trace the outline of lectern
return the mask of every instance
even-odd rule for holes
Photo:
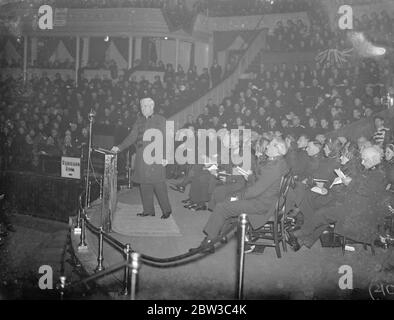
[[[101,220],[101,225],[105,232],[110,232],[112,228],[112,223],[115,214],[117,203],[117,154],[105,149],[100,148],[98,149],[94,149],[94,151],[99,153],[104,154],[104,171],[103,176],[102,197]]]

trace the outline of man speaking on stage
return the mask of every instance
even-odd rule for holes
[[[145,98],[140,101],[142,116],[138,118],[130,133],[120,145],[113,147],[111,151],[118,153],[121,152],[134,144],[136,148],[136,156],[134,170],[132,180],[140,185],[140,191],[143,208],[143,212],[136,215],[144,217],[151,216],[155,216],[154,200],[153,196],[155,192],[162,211],[161,219],[166,219],[170,216],[172,211],[168,196],[167,187],[165,179],[166,176],[165,163],[159,164],[147,164],[144,160],[143,156],[145,147],[151,142],[142,140],[145,132],[150,129],[156,129],[161,131],[164,138],[166,131],[166,121],[164,117],[154,113],[155,102],[150,98]]]

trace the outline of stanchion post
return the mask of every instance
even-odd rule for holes
[[[243,300],[243,292],[244,272],[245,250],[245,243],[246,229],[248,221],[247,216],[246,214],[241,214],[239,218],[238,229],[238,250],[239,258],[238,265],[237,298],[239,300]]]
[[[88,200],[87,198],[88,202],[87,207],[89,208],[91,205],[91,186],[92,184],[90,179],[89,178],[88,187]]]
[[[101,271],[105,269],[103,265],[103,259],[104,261],[103,254],[103,232],[104,232],[102,227],[100,227],[99,234],[99,238],[98,255],[98,259],[97,257],[98,264],[95,270],[95,272],[97,272]]]
[[[132,156],[130,150],[128,150],[127,156],[128,162],[128,166],[127,170],[128,174],[127,173],[128,177],[128,188],[131,189],[132,187],[132,178],[131,180],[132,172],[132,162],[131,160]]]
[[[79,208],[78,211],[77,217],[77,221],[76,225],[73,231],[75,236],[76,235],[81,234],[81,210],[83,209]]]
[[[131,255],[131,281],[130,279],[131,285],[131,289],[130,298],[131,300],[135,300],[136,298],[136,290],[138,282],[138,275],[141,264],[140,261],[140,257],[141,257],[139,253],[133,252]]]
[[[81,220],[81,231],[80,242],[78,247],[78,251],[83,251],[87,250],[86,237],[86,223],[84,215]]]
[[[103,178],[102,176],[99,180],[100,186],[100,199],[104,198],[103,197]]]
[[[122,295],[127,296],[129,293],[129,286],[130,274],[129,276],[130,270],[129,265],[131,261],[131,246],[130,244],[126,244],[125,251],[126,259],[126,263],[127,263],[124,270],[124,275],[123,288]]]
[[[64,276],[60,276],[60,282],[59,286],[60,294],[60,300],[64,300],[64,294],[66,283],[66,277]]]

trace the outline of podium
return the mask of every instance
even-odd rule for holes
[[[112,228],[112,221],[113,221],[117,205],[117,155],[109,150],[99,148],[93,150],[99,153],[104,154],[104,171],[103,176],[102,197],[101,220],[101,225],[105,232],[110,232]]]

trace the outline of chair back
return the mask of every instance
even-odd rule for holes
[[[278,200],[277,199],[274,215],[274,219],[275,225],[281,221],[283,220],[284,216],[286,213],[286,199],[288,192],[289,188],[293,185],[294,185],[294,177],[291,170],[287,173],[287,174],[282,177],[280,185]],[[275,230],[277,230],[276,226]]]

